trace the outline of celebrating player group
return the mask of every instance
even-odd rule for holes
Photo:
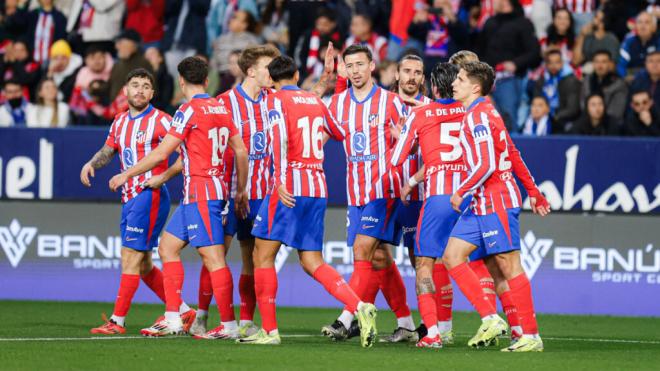
[[[275,258],[282,244],[297,249],[302,269],[344,306],[335,321],[321,329],[323,335],[337,342],[359,336],[362,347],[372,347],[377,340],[375,297],[380,290],[397,319],[396,330],[380,342],[413,342],[420,348],[438,348],[455,342],[452,325],[453,281],[478,312],[483,322],[467,345],[475,348],[499,345],[499,338],[510,334],[510,342],[502,352],[542,352],[530,285],[520,261],[519,213],[523,202],[514,174],[525,188],[533,212],[543,217],[551,211],[488,97],[495,80],[494,70],[471,52],[462,51],[430,69],[431,100],[425,94],[424,62],[413,54],[400,59],[392,92],[378,86],[371,77],[375,67],[369,47],[355,44],[336,54],[331,44],[327,48],[324,75],[310,93],[298,88],[298,68],[293,60],[267,45],[243,49],[238,62],[245,77],[242,83],[215,98],[206,94],[208,64],[198,57],[185,58],[178,66],[178,82],[186,101],[172,117],[150,105],[154,92],[154,77],[143,68],[129,72],[124,89],[130,108],[115,118],[104,145],[81,170],[81,182],[89,187],[96,170],[108,164],[118,153],[122,171],[110,180],[110,189],[122,191],[121,239],[122,274],[112,316],[90,333],[106,335],[123,334],[130,305],[141,279],[165,304],[164,315],[140,332],[146,336],[192,335],[198,339],[232,339],[241,344],[281,344],[275,307],[278,285]],[[323,167],[326,140],[341,141],[346,154],[347,244],[353,248],[354,270],[348,282],[323,259],[324,220],[328,194]],[[179,252],[188,245],[195,247],[202,259],[198,309],[192,309],[180,298],[185,274]],[[416,293],[422,322],[416,327],[407,302],[405,286],[390,250],[403,241],[416,270]],[[241,246],[242,266],[239,283],[240,315],[237,322],[232,304],[234,281],[225,257],[235,234]],[[170,199],[165,182],[182,173],[184,197],[168,221]],[[320,97],[336,68],[337,78],[335,93],[326,107]],[[216,328],[207,328],[208,308],[214,296],[221,319]],[[151,262],[152,248],[158,247],[162,271]],[[505,311],[506,321],[497,314],[497,297]],[[261,327],[252,321],[257,307],[261,317]],[[176,151],[179,159],[168,166],[168,158]]]

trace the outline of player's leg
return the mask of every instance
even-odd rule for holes
[[[515,304],[513,300],[511,292],[507,282],[497,264],[495,256],[485,257],[484,261],[488,269],[494,280],[495,290],[499,298],[508,323],[511,330],[511,340],[513,344],[521,337],[523,333]]]
[[[241,250],[242,266],[239,281],[240,311],[239,315],[240,323],[239,322],[240,332],[242,337],[253,335],[259,329],[254,324],[254,314],[256,306],[256,295],[253,257],[255,246],[255,240],[251,235],[250,238],[239,240]]]
[[[432,348],[442,348],[442,342],[437,324],[438,321],[436,303],[436,289],[433,280],[433,270],[435,258],[419,256],[416,259],[416,289],[420,314],[422,318],[427,325],[427,335],[417,342],[417,347]]]

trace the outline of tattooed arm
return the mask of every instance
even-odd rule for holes
[[[91,184],[89,177],[95,177],[95,170],[103,167],[107,165],[112,159],[116,153],[116,150],[111,147],[105,144],[93,157],[93,158],[84,165],[81,171],[80,176],[81,183],[86,186],[90,188]]]

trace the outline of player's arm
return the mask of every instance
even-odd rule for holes
[[[532,175],[521,156],[520,152],[507,134],[507,143],[509,154],[509,158],[511,162],[513,171],[516,177],[520,180],[528,194],[533,212],[542,216],[547,215],[551,210],[548,202],[538,188]]]
[[[182,172],[183,170],[183,165],[182,158],[180,155],[175,162],[175,163],[168,167],[166,171],[158,175],[153,176],[148,179],[142,186],[155,189],[162,187],[161,186],[165,183]]]
[[[401,192],[400,198],[405,205],[408,205],[408,201],[407,199],[409,195],[412,191],[414,187],[424,180],[425,175],[425,165],[422,165],[419,169],[413,176],[409,178],[407,183],[402,187]]]
[[[234,153],[234,164],[237,176],[237,186],[235,200],[235,205],[236,211],[241,219],[245,219],[249,211],[248,195],[247,194],[246,189],[248,170],[248,157],[247,150],[240,134],[237,134],[230,137],[229,142],[230,147]]]
[[[481,186],[496,169],[493,138],[489,126],[484,124],[475,124],[474,128],[470,134],[469,134],[474,144],[472,147],[469,143],[464,143],[464,146],[471,146],[473,151],[476,155],[477,159],[477,163],[468,177],[459,187],[450,200],[452,206],[456,211],[461,212],[460,206],[465,196]]]
[[[125,183],[132,177],[138,176],[152,169],[162,162],[167,160],[172,153],[178,148],[182,141],[183,140],[169,132],[158,146],[134,166],[128,169],[124,172],[116,175],[109,181],[110,190],[115,191]]]
[[[323,145],[331,138],[337,141],[342,141],[345,137],[345,131],[341,127],[337,121],[332,114],[330,109],[318,98],[318,104],[322,107],[324,118]]]
[[[395,147],[391,152],[391,158],[390,162],[392,166],[397,167],[403,164],[411,151],[415,145],[417,137],[416,130],[416,119],[417,115],[414,111],[405,121],[400,131],[398,140]]]
[[[322,97],[327,89],[328,80],[330,81],[334,73],[335,64],[334,61],[334,54],[335,54],[332,42],[329,42],[326,51],[324,62],[324,69],[320,77],[318,82],[312,87],[311,92],[315,94],[318,97]]]
[[[103,144],[105,145],[86,163],[84,165],[81,170],[80,177],[81,183],[88,187],[92,186],[89,177],[95,177],[95,170],[103,167],[110,163],[112,159],[118,151],[107,144]]]

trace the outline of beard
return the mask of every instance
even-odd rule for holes
[[[136,110],[140,111],[147,107],[149,103],[149,101],[145,99],[141,100],[137,100],[133,98],[128,98],[128,105]]]
[[[405,93],[408,95],[413,95],[418,92],[420,91],[421,84],[419,84],[413,80],[411,80],[406,83],[402,85],[400,85],[400,89]]]

